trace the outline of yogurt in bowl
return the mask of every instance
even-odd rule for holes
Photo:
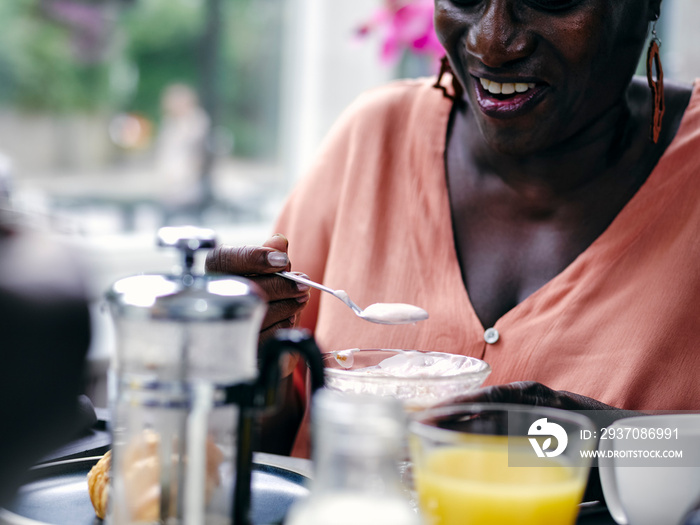
[[[407,411],[419,410],[450,401],[469,391],[480,387],[491,372],[490,366],[485,362],[476,358],[454,354],[413,350],[383,349],[350,349],[324,354],[325,375],[326,387],[341,391],[394,397],[400,399]]]

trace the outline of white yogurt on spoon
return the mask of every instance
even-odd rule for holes
[[[387,324],[405,324],[414,323],[424,320],[428,318],[428,313],[423,309],[414,305],[403,303],[376,303],[370,305],[362,311],[361,317],[371,322]]]
[[[428,312],[417,306],[405,303],[374,303],[363,309],[358,315],[368,321],[381,324],[409,324],[424,320],[428,318]],[[334,295],[346,302],[350,299],[348,295],[344,290],[336,290]]]

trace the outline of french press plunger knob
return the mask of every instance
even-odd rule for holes
[[[157,237],[157,244],[161,247],[171,247],[177,249],[181,252],[183,261],[182,268],[183,273],[191,273],[194,262],[194,255],[196,251],[201,250],[214,248],[216,244],[216,235],[214,231],[210,229],[191,226],[182,226],[180,227],[164,227],[159,229]]]

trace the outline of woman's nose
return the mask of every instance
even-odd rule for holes
[[[479,20],[469,28],[467,40],[467,52],[476,57],[486,66],[494,68],[501,67],[529,56],[533,51],[535,44],[534,38],[517,17],[510,0],[489,0]]]

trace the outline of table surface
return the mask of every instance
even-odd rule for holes
[[[57,449],[42,459],[42,462],[47,462],[101,455],[109,449],[111,444],[110,433],[105,429],[103,421],[98,421],[97,425],[79,438]],[[313,466],[310,460],[263,453],[255,453],[253,459],[257,462],[272,465],[298,473],[309,478],[313,477]],[[575,525],[617,525],[603,505],[597,502],[590,502],[582,505],[580,514]]]

